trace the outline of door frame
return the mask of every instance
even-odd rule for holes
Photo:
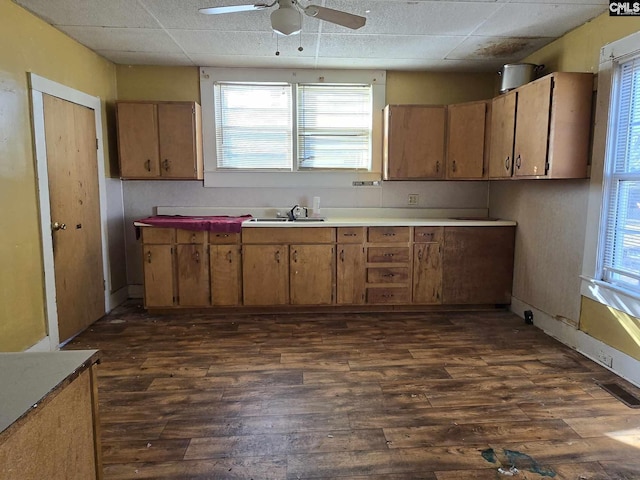
[[[45,311],[48,335],[30,350],[53,351],[60,348],[55,280],[55,271],[51,231],[50,198],[45,133],[45,127],[43,93],[92,109],[94,111],[97,142],[97,162],[101,232],[105,312],[111,311],[110,299],[111,285],[108,257],[107,207],[101,99],[32,73],[29,73],[29,80],[32,104],[32,116],[34,139],[36,176],[38,192],[38,201],[43,260],[43,271],[45,291]]]

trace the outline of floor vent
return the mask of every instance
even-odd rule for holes
[[[619,385],[615,383],[598,383],[599,386],[625,404],[631,408],[640,408],[640,399]]]

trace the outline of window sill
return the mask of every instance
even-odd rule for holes
[[[204,171],[204,187],[225,187],[240,188],[244,187],[285,188],[313,187],[328,188],[345,188],[352,187],[352,181],[381,181],[381,172],[250,172]]]
[[[640,294],[621,287],[615,286],[603,281],[594,279],[583,275],[581,285],[581,294],[586,297],[637,318],[640,318]]]

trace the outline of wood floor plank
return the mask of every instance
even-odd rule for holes
[[[541,473],[553,472],[555,480],[640,480],[640,410],[631,410],[599,387],[596,382],[627,383],[599,365],[564,346],[507,311],[250,314],[205,312],[195,313],[149,314],[134,301],[119,307],[71,341],[64,349],[98,348],[102,354],[98,383],[105,480],[127,479],[240,479],[433,480],[502,479],[497,467],[514,462],[522,468],[516,478],[548,480]]]

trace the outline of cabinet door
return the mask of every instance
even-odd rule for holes
[[[211,288],[211,301],[212,305],[239,305],[241,300],[241,262],[240,247],[237,245],[210,245],[210,266]]]
[[[414,244],[413,279],[413,302],[424,304],[440,304],[442,300],[442,274],[441,245],[437,243]]]
[[[502,95],[493,99],[491,117],[491,133],[489,161],[489,178],[510,178],[513,171],[513,153],[514,145],[516,105],[517,95],[516,90],[512,92]]]
[[[443,304],[510,304],[511,298],[515,234],[515,227],[445,227],[445,234],[443,260]]]
[[[243,278],[243,291],[244,305],[283,305],[289,303],[289,263],[288,246],[283,244],[277,245],[243,245],[243,260],[242,264]]]
[[[333,245],[290,245],[290,296],[291,304],[304,305],[324,305],[332,303],[333,295],[334,249]]]
[[[124,178],[151,178],[160,176],[159,163],[158,130],[157,111],[156,105],[152,103],[117,103],[117,117],[118,145],[120,164],[120,175]]]
[[[448,106],[447,164],[447,179],[482,179],[485,175],[485,141],[487,113],[487,103],[483,101],[463,104],[453,105]]]
[[[181,306],[207,306],[210,302],[210,292],[209,269],[208,253],[205,245],[199,244],[182,244],[177,246],[177,271],[178,293],[178,304]]]
[[[519,88],[518,93],[514,155],[514,176],[542,176],[546,174],[547,153],[549,126],[552,78],[548,76]]]
[[[145,307],[162,307],[173,306],[174,302],[174,287],[173,250],[171,245],[143,245],[144,295]]]
[[[196,116],[195,103],[160,103],[158,107],[158,127],[160,150],[160,169],[162,177],[171,178],[197,178],[198,172],[196,129]]]
[[[384,173],[384,180],[415,179],[431,179],[444,178],[444,155],[446,107],[442,106],[402,105],[389,105],[385,108],[384,147],[383,151]]]
[[[337,249],[337,304],[360,304],[364,303],[365,297],[365,262],[364,247],[359,244],[338,244]]]

